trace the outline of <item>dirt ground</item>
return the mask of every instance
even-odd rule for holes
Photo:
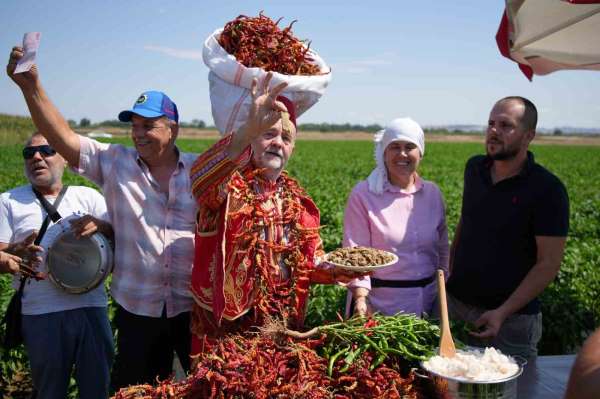
[[[298,140],[323,140],[328,141],[351,140],[355,141],[372,140],[374,134],[363,132],[332,132],[328,133],[305,131],[301,131]],[[600,136],[593,136],[589,137],[581,136],[556,136],[538,135],[534,140],[534,144],[569,145],[594,146],[600,146]],[[482,143],[484,139],[482,135],[474,134],[426,134],[426,142],[467,142]],[[179,136],[183,138],[214,139],[220,137],[216,130],[181,128]],[[130,133],[122,129],[112,128],[106,129],[98,129],[116,135],[127,135]],[[88,133],[83,131],[80,133]]]

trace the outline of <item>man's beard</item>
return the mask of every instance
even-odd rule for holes
[[[272,151],[266,151],[262,161],[264,167],[271,169],[275,171],[283,168],[285,163],[283,157],[282,151],[276,151],[270,150]]]
[[[46,187],[50,187],[54,185],[58,180],[62,178],[62,173],[58,173],[54,170],[49,167],[47,169],[47,175],[43,176],[35,176],[35,171],[31,171],[25,166],[25,174],[29,181],[33,186]]]
[[[263,162],[263,167],[270,169],[274,171],[282,169],[283,161],[282,159],[278,158],[272,158],[267,161]]]
[[[30,183],[34,186],[39,187],[43,187],[48,188],[53,186],[57,183],[58,179],[54,174],[50,173],[50,176],[40,177],[41,176],[35,177],[28,173],[27,176]]]
[[[486,145],[486,151],[488,156],[493,160],[499,160],[501,161],[514,159],[518,155],[520,148],[517,144],[509,147],[502,146],[500,150],[494,153],[495,154],[490,153],[488,145]],[[502,144],[497,143],[493,143],[497,146]]]
[[[517,155],[519,151],[518,149],[508,149],[501,151],[494,154],[490,154],[489,151],[487,155],[493,160],[507,160],[514,159]]]

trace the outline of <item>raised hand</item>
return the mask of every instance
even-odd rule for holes
[[[286,107],[276,99],[287,86],[285,82],[281,83],[271,90],[270,85],[273,74],[270,71],[260,83],[254,77],[251,88],[252,103],[250,107],[248,118],[246,125],[246,132],[255,136],[259,135],[271,127],[280,117],[280,112],[287,112]]]
[[[270,71],[260,83],[255,77],[252,83],[250,91],[252,98],[252,102],[250,106],[248,117],[244,125],[234,134],[233,139],[228,152],[230,157],[234,159],[256,138],[273,126],[281,116],[280,112],[287,112],[285,105],[276,99],[288,85],[284,82],[279,84],[273,88],[269,87],[273,76]]]
[[[6,68],[7,74],[22,90],[32,89],[37,85],[39,78],[38,68],[36,64],[33,65],[29,71],[24,72],[15,74],[14,72],[18,61],[24,56],[24,52],[23,48],[19,46],[14,46],[10,54],[9,60]]]

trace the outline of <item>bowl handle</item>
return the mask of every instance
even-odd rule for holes
[[[523,357],[519,355],[514,355],[513,358],[521,368],[523,368],[527,365],[528,361]]]
[[[414,375],[423,379],[431,380],[431,377],[428,375],[422,373],[421,369],[417,368],[412,368],[411,371]]]

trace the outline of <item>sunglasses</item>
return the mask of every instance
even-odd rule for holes
[[[42,145],[38,146],[29,146],[24,148],[22,152],[24,160],[25,159],[30,159],[34,157],[35,153],[40,152],[41,155],[45,157],[50,156],[52,156],[56,154],[56,152],[51,146],[47,145]]]

